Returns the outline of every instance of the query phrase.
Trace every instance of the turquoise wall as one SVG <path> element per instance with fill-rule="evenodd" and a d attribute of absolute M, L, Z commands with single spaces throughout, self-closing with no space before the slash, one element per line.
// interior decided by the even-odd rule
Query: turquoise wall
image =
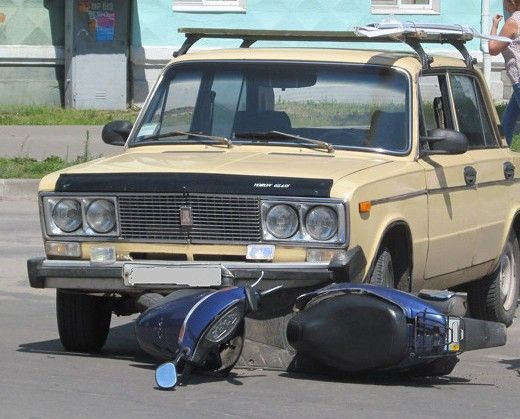
<path fill-rule="evenodd" d="M 64 46 L 64 0 L 0 0 L 0 13 L 2 17 L 0 24 L 0 45 L 23 45 Z"/>
<path fill-rule="evenodd" d="M 247 0 L 247 13 L 182 13 L 172 11 L 172 0 L 134 0 L 133 46 L 179 46 L 184 38 L 176 32 L 178 27 L 215 27 L 265 29 L 326 30 L 346 30 L 358 25 L 382 20 L 386 15 L 372 15 L 369 0 Z M 399 20 L 407 20 L 462 24 L 479 28 L 481 24 L 481 0 L 441 0 L 441 15 L 395 15 Z M 208 40 L 197 45 L 209 46 L 236 45 L 236 42 L 227 42 L 216 40 Z M 490 15 L 498 12 L 502 13 L 502 0 L 492 0 Z M 472 49 L 478 49 L 478 42 L 473 42 Z"/>

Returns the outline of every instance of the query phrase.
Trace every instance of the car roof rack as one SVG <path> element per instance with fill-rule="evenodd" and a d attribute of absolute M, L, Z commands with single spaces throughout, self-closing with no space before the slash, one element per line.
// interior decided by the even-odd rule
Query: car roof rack
<path fill-rule="evenodd" d="M 457 25 L 416 24 L 411 22 L 400 23 L 394 22 L 392 23 L 372 24 L 358 28 L 354 31 L 309 31 L 275 30 L 228 29 L 208 28 L 179 28 L 177 32 L 185 34 L 186 39 L 178 51 L 174 52 L 173 56 L 177 57 L 186 54 L 191 47 L 198 41 L 205 38 L 232 39 L 242 39 L 241 48 L 248 48 L 257 41 L 348 42 L 404 43 L 410 46 L 418 55 L 424 69 L 429 69 L 434 59 L 424 51 L 422 44 L 451 44 L 461 53 L 467 67 L 472 68 L 476 61 L 470 54 L 465 45 L 469 41 L 477 37 L 489 39 L 495 39 L 506 42 L 505 38 L 485 36 L 470 28 Z"/>

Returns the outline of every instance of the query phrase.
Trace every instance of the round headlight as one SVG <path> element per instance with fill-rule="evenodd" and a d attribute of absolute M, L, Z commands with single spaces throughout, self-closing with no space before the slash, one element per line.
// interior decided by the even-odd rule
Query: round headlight
<path fill-rule="evenodd" d="M 309 234 L 314 240 L 323 241 L 329 240 L 331 238 L 336 234 L 338 227 L 338 218 L 336 213 L 332 208 L 324 206 L 316 206 L 309 211 L 306 216 L 306 224 L 305 226 Z"/>
<path fill-rule="evenodd" d="M 52 218 L 57 227 L 64 232 L 69 233 L 76 231 L 82 224 L 81 204 L 77 200 L 69 199 L 63 199 L 56 203 L 52 210 Z"/>
<path fill-rule="evenodd" d="M 116 224 L 115 213 L 115 208 L 112 202 L 107 200 L 99 199 L 91 202 L 88 207 L 86 213 L 86 220 L 91 228 L 98 233 L 107 233 L 113 230 Z"/>
<path fill-rule="evenodd" d="M 243 312 L 242 305 L 236 304 L 218 319 L 207 333 L 206 335 L 206 339 L 212 342 L 216 343 L 220 343 L 225 341 L 237 328 L 241 321 L 243 317 Z"/>
<path fill-rule="evenodd" d="M 299 221 L 297 213 L 290 205 L 281 204 L 272 207 L 268 212 L 266 218 L 266 227 L 270 234 L 279 239 L 286 239 L 292 237 L 298 230 Z"/>

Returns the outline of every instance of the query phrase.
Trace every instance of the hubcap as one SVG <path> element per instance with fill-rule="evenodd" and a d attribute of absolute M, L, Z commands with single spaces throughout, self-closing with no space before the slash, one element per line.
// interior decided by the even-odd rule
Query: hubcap
<path fill-rule="evenodd" d="M 516 263 L 515 265 L 514 255 L 510 246 L 509 245 L 501 258 L 500 265 L 500 289 L 503 306 L 506 311 L 510 309 L 515 302 L 515 300 L 517 281 L 515 269 Z"/>

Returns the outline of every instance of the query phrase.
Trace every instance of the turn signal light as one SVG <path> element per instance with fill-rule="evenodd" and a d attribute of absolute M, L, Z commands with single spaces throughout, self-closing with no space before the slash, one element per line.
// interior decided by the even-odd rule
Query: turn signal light
<path fill-rule="evenodd" d="M 365 201 L 359 203 L 359 211 L 361 214 L 366 213 L 370 213 L 372 205 L 371 201 Z"/>

